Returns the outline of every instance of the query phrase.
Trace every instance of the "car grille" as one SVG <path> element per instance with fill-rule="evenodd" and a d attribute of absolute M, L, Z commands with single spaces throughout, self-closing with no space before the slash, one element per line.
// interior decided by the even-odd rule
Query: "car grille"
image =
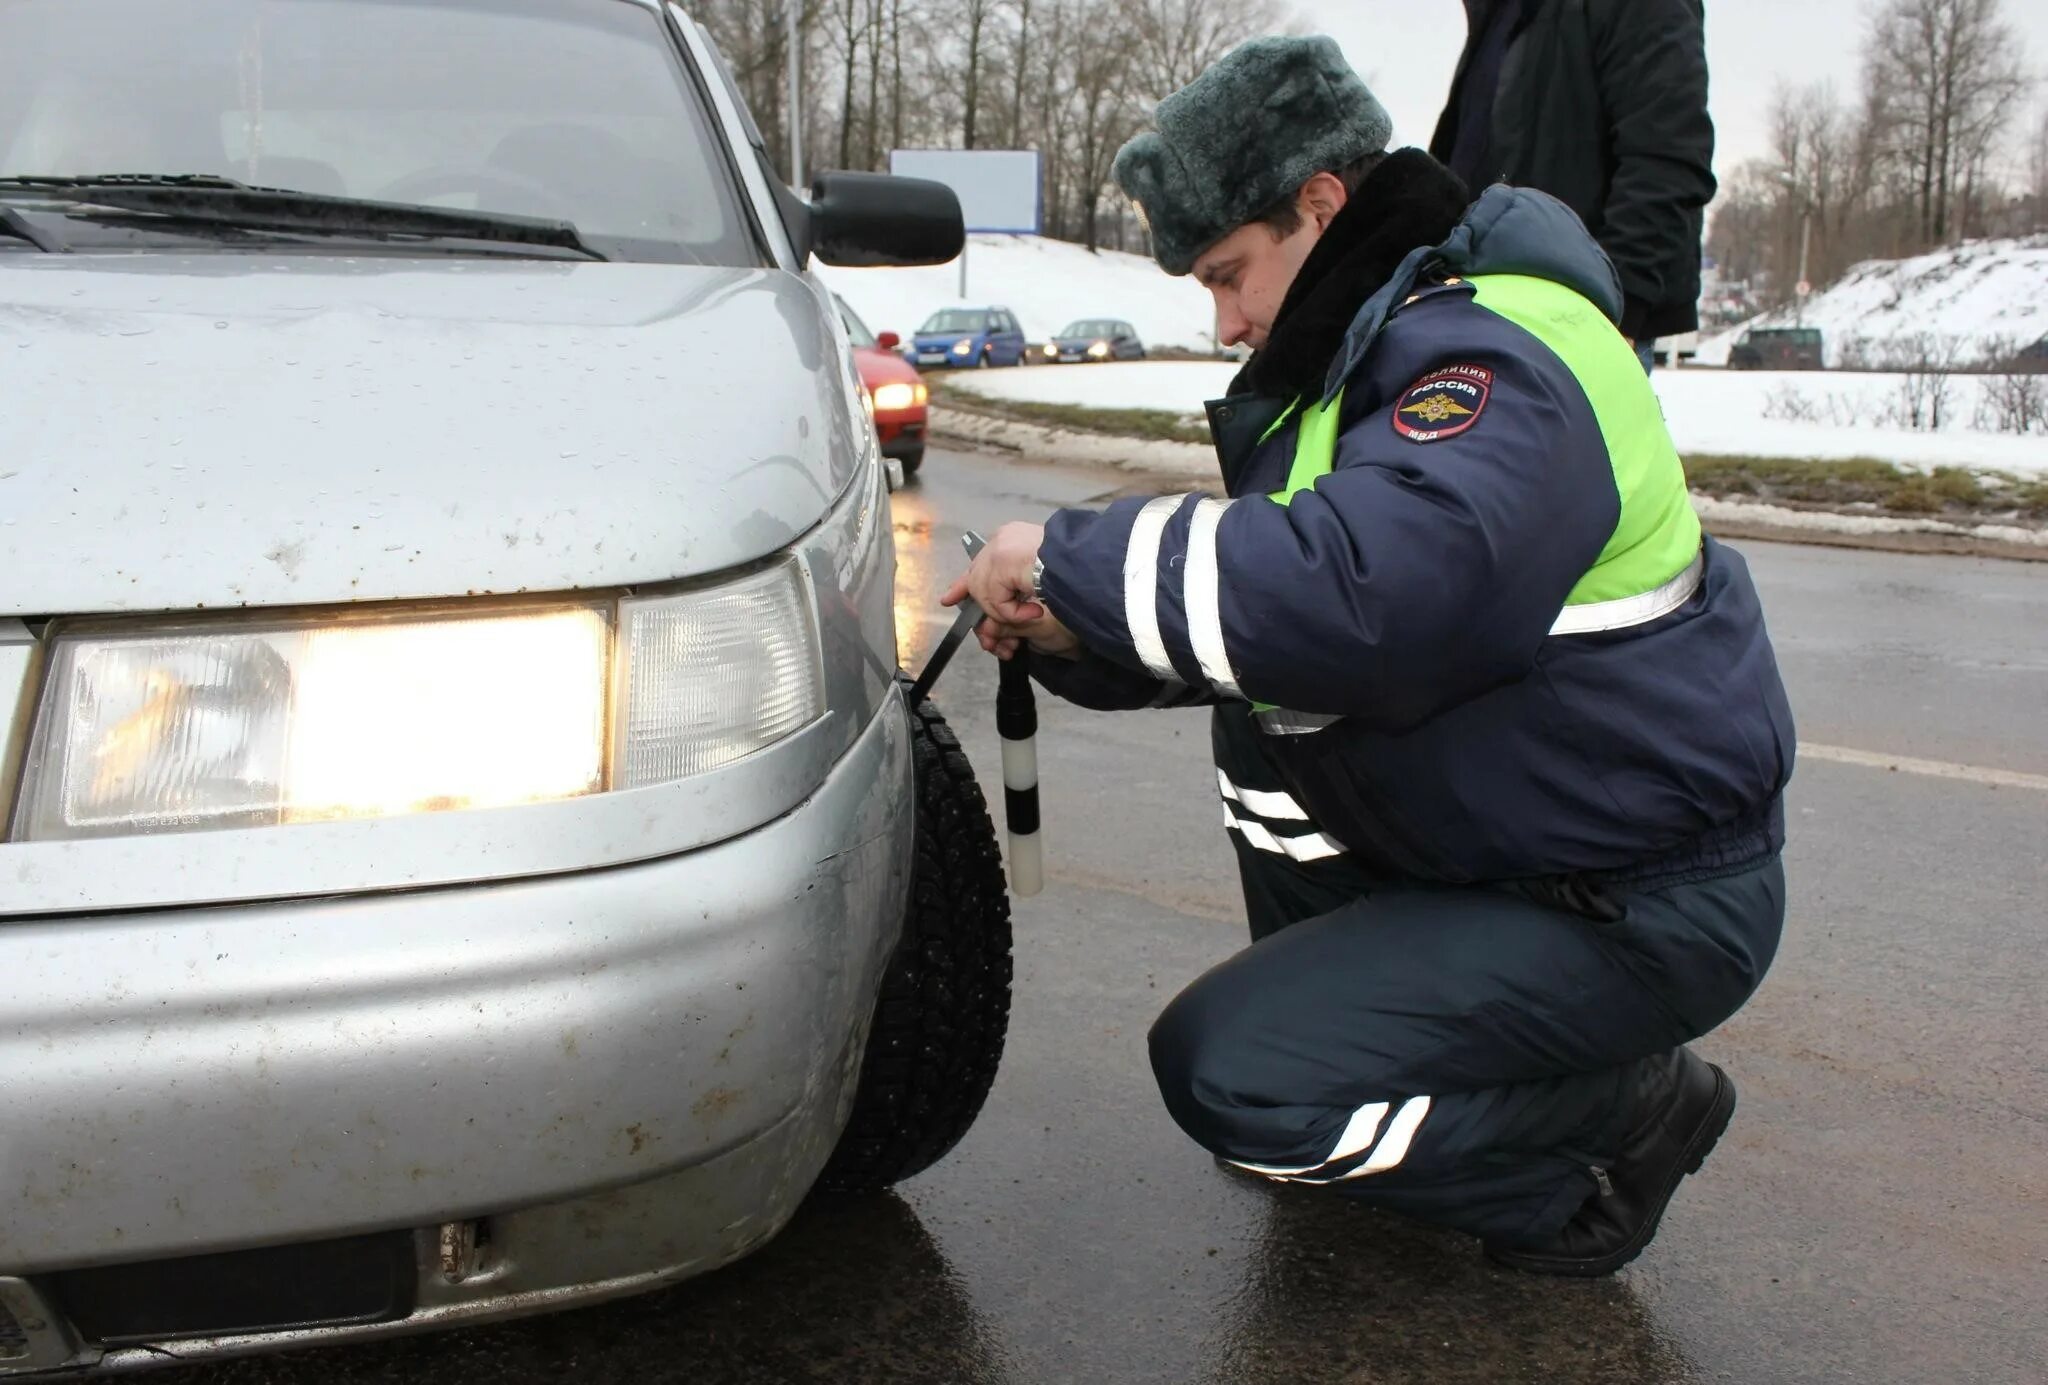
<path fill-rule="evenodd" d="M 0 1362 L 23 1358 L 28 1355 L 28 1343 L 26 1333 L 4 1305 L 0 1305 Z"/>
<path fill-rule="evenodd" d="M 415 1305 L 416 1270 L 413 1233 L 401 1231 L 341 1239 L 56 1272 L 48 1282 L 80 1336 L 93 1345 L 113 1346 L 245 1333 L 272 1333 L 312 1327 L 388 1322 L 409 1317 Z"/>

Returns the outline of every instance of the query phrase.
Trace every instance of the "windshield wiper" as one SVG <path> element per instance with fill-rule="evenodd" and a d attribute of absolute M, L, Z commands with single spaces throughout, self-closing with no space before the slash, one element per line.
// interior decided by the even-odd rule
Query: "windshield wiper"
<path fill-rule="evenodd" d="M 80 177 L 0 176 L 0 198 L 25 197 L 108 208 L 187 224 L 198 223 L 247 230 L 272 230 L 315 235 L 451 239 L 554 248 L 601 260 L 607 257 L 584 242 L 572 223 L 506 213 L 467 211 L 257 187 L 213 175 L 104 175 Z"/>
<path fill-rule="evenodd" d="M 37 226 L 17 210 L 0 202 L 0 232 L 5 232 L 26 241 L 37 249 L 47 253 L 67 253 L 70 248 L 68 244 L 45 228 Z"/>

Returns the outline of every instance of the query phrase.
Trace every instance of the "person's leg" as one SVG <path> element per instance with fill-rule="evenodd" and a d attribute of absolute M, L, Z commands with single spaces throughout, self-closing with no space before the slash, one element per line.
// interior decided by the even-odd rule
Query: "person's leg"
<path fill-rule="evenodd" d="M 1637 356 L 1646 374 L 1652 373 L 1654 369 L 1654 340 L 1649 338 L 1638 339 L 1634 344 Z"/>
<path fill-rule="evenodd" d="M 1398 887 L 1274 934 L 1199 978 L 1167 1007 L 1150 1035 L 1153 1064 L 1170 1114 L 1199 1143 L 1224 1158 L 1272 1176 L 1325 1184 L 1415 1217 L 1517 1245 L 1554 1235 L 1593 1192 L 1643 1120 L 1642 1103 L 1670 1079 L 1671 1050 L 1724 1020 L 1752 993 L 1773 955 L 1783 907 L 1782 871 L 1774 862 L 1725 879 L 1618 897 L 1622 916 L 1605 924 L 1496 890 Z"/>
<path fill-rule="evenodd" d="M 1222 814 L 1237 859 L 1251 936 L 1254 942 L 1297 922 L 1323 915 L 1371 893 L 1378 881 L 1324 833 L 1288 791 L 1267 755 L 1268 736 L 1252 724 L 1249 705 L 1227 702 L 1216 707 L 1212 720 L 1212 749 L 1219 772 Z"/>

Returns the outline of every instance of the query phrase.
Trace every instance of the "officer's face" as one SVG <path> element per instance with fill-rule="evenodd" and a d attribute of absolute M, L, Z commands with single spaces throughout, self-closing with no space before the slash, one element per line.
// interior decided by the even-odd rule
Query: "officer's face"
<path fill-rule="evenodd" d="M 1227 346 L 1245 342 L 1255 350 L 1263 348 L 1284 299 L 1303 263 L 1347 198 L 1342 181 L 1329 174 L 1317 174 L 1297 193 L 1298 226 L 1283 236 L 1267 223 L 1257 222 L 1238 229 L 1198 257 L 1191 272 L 1211 293 L 1216 307 L 1218 340 Z"/>

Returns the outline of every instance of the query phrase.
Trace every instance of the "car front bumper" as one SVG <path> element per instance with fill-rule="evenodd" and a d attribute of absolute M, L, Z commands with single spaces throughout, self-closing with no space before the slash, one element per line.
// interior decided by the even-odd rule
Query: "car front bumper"
<path fill-rule="evenodd" d="M 69 1272 L 404 1230 L 418 1247 L 412 1311 L 390 1322 L 221 1334 L 169 1346 L 177 1356 L 218 1355 L 521 1313 L 635 1290 L 719 1266 L 773 1236 L 810 1188 L 845 1120 L 875 996 L 904 911 L 914 823 L 907 717 L 893 696 L 814 796 L 781 820 L 719 845 L 640 865 L 490 885 L 288 903 L 10 922 L 0 927 L 0 1087 L 0 1275 L 47 1287 Z M 162 1356 L 85 1342 L 77 1362 L 116 1369 Z M 461 1252 L 461 1237 L 481 1232 L 483 1249 Z"/>
<path fill-rule="evenodd" d="M 878 412 L 876 416 L 877 433 L 885 456 L 897 456 L 921 450 L 925 444 L 928 430 L 928 408 L 920 408 L 912 410 Z"/>

